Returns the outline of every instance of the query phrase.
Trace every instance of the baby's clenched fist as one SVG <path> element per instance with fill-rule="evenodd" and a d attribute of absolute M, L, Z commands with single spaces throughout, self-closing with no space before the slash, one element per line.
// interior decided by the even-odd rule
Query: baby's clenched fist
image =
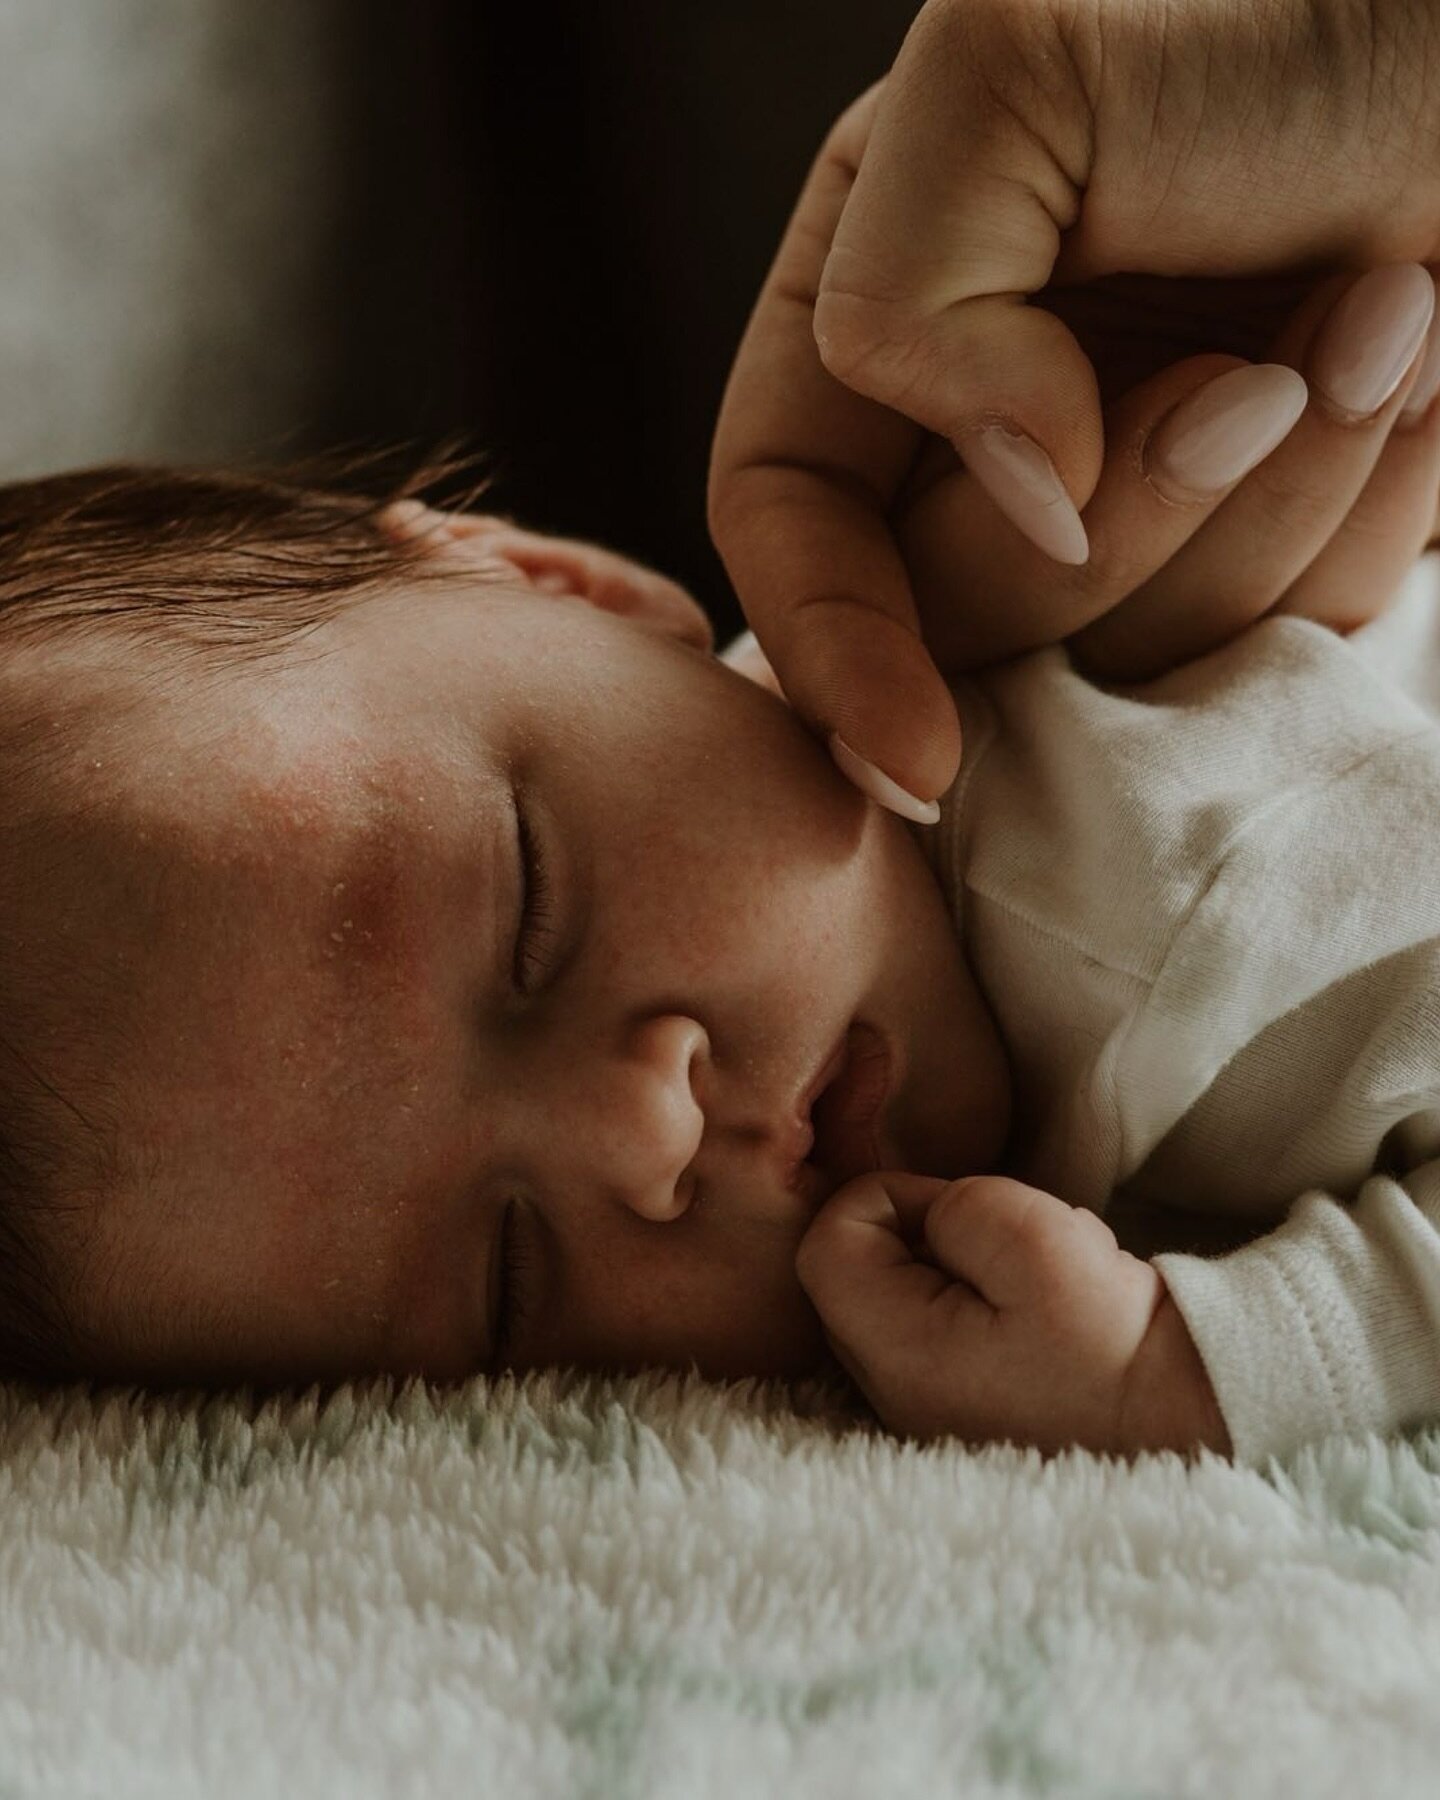
<path fill-rule="evenodd" d="M 983 1176 L 951 1181 L 885 1170 L 849 1182 L 822 1206 L 798 1248 L 796 1274 L 819 1315 L 834 1352 L 888 1429 L 923 1440 L 950 1434 L 974 1442 L 1005 1438 L 1050 1452 L 1070 1446 L 1121 1453 L 1207 1442 L 1218 1446 L 1214 1394 L 1157 1270 L 1121 1248 L 1100 1216 L 1008 1178 Z"/>

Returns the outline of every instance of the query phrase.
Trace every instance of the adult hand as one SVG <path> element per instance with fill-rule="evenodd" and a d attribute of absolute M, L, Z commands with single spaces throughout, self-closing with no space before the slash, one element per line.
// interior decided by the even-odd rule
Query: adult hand
<path fill-rule="evenodd" d="M 1276 0 L 1261 11 L 1198 0 L 1145 9 L 1041 0 L 929 0 L 887 80 L 841 119 L 817 162 L 741 348 L 717 432 L 711 484 L 711 528 L 751 624 L 796 710 L 926 799 L 947 787 L 958 763 L 958 726 L 947 690 L 928 652 L 890 513 L 930 432 L 952 445 L 990 511 L 971 513 L 1078 564 L 1090 549 L 1076 510 L 1090 502 L 1104 467 L 1103 403 L 1182 347 L 1254 355 L 1323 272 L 1440 258 L 1440 14 L 1399 0 Z M 1125 596 L 1098 578 L 1081 595 L 1082 615 L 1053 618 L 1048 637 L 1065 638 Z M 1378 404 L 1345 381 L 1342 363 L 1329 420 L 1368 418 Z M 1389 375 L 1418 394 L 1433 372 L 1412 350 Z M 1234 297 L 1223 337 L 1213 331 L 1219 277 Z M 1121 352 L 1091 365 L 1085 333 Z M 1132 357 L 1138 322 L 1157 348 Z M 1076 605 L 1075 587 L 1057 586 L 1057 609 Z"/>
<path fill-rule="evenodd" d="M 1057 566 L 997 512 L 988 494 L 937 438 L 889 518 L 905 559 L 927 652 L 949 676 L 1064 636 L 1073 664 L 1090 678 L 1110 682 L 1144 681 L 1214 647 L 1270 611 L 1296 612 L 1345 632 L 1383 611 L 1433 532 L 1440 479 L 1440 408 L 1429 406 L 1408 422 L 1425 371 L 1419 354 L 1377 411 L 1363 415 L 1335 405 L 1336 390 L 1355 379 L 1356 344 L 1376 346 L 1363 318 L 1399 317 L 1406 333 L 1398 354 L 1379 341 L 1380 379 L 1388 385 L 1411 344 L 1420 345 L 1436 288 L 1423 264 L 1393 264 L 1319 283 L 1282 328 L 1264 364 L 1246 364 L 1221 354 L 1189 358 L 1150 377 L 1104 410 L 1105 461 L 1084 516 L 1092 554 L 1084 566 Z M 1432 330 L 1431 357 L 1440 351 L 1440 330 Z"/>

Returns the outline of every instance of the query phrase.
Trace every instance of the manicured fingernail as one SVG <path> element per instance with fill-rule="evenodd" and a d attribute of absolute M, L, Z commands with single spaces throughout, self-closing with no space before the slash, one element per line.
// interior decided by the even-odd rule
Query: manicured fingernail
<path fill-rule="evenodd" d="M 988 423 L 963 433 L 955 441 L 955 447 L 967 468 L 1016 527 L 1039 548 L 1055 560 L 1072 566 L 1086 563 L 1090 552 L 1085 528 L 1048 455 L 1032 438 L 1012 426 Z"/>
<path fill-rule="evenodd" d="M 828 742 L 833 759 L 840 770 L 860 791 L 891 811 L 912 822 L 929 825 L 938 822 L 940 809 L 938 801 L 924 802 L 915 797 L 868 761 L 852 750 L 837 733 L 831 732 Z"/>
<path fill-rule="evenodd" d="M 1397 422 L 1397 427 L 1403 429 L 1413 428 L 1423 417 L 1440 386 L 1440 328 L 1432 323 L 1420 368 Z"/>
<path fill-rule="evenodd" d="M 1323 326 L 1310 363 L 1311 383 L 1336 408 L 1355 417 L 1367 417 L 1388 401 L 1413 361 L 1435 310 L 1435 285 L 1427 270 L 1414 262 L 1371 269 L 1348 289 Z"/>
<path fill-rule="evenodd" d="M 736 664 L 743 665 L 759 652 L 758 641 L 752 629 L 747 629 L 738 635 L 722 650 L 717 653 L 717 659 L 728 664 Z"/>
<path fill-rule="evenodd" d="M 1209 381 L 1177 405 L 1152 432 L 1145 454 L 1146 466 L 1193 495 L 1206 496 L 1219 492 L 1250 470 L 1284 439 L 1306 408 L 1309 393 L 1303 377 L 1283 365 L 1260 364 L 1234 368 Z"/>

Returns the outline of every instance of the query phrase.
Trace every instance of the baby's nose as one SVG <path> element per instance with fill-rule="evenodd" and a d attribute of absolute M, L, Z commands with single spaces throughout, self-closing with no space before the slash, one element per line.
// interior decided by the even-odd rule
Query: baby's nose
<path fill-rule="evenodd" d="M 696 1182 L 693 1167 L 704 1134 L 705 1116 L 694 1090 L 691 1070 L 707 1044 L 705 1029 L 692 1019 L 673 1014 L 647 1020 L 632 1033 L 610 1074 L 613 1082 L 611 1115 L 600 1123 L 610 1149 L 602 1160 L 601 1177 L 638 1216 L 654 1222 L 666 1222 L 682 1215 L 694 1199 Z"/>
<path fill-rule="evenodd" d="M 696 1177 L 688 1170 L 679 1180 L 667 1183 L 662 1180 L 651 1185 L 634 1187 L 625 1193 L 625 1201 L 637 1215 L 652 1222 L 663 1223 L 682 1216 L 688 1209 L 693 1200 L 696 1187 Z"/>

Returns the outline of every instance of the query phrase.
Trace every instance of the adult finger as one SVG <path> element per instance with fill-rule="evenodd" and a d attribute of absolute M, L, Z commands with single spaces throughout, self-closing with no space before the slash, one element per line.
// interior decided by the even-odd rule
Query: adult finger
<path fill-rule="evenodd" d="M 1272 611 L 1311 618 L 1342 631 L 1352 630 L 1384 611 L 1415 561 L 1434 539 L 1440 483 L 1440 408 L 1433 403 L 1440 386 L 1440 320 L 1432 320 L 1424 355 L 1368 481 L 1328 544 L 1286 591 Z"/>
<path fill-rule="evenodd" d="M 1343 633 L 1356 629 L 1386 610 L 1420 555 L 1433 544 L 1437 533 L 1436 497 L 1440 490 L 1440 408 L 1430 406 L 1417 430 L 1403 432 L 1397 424 L 1366 488 L 1324 550 L 1270 611 L 1312 618 Z"/>
<path fill-rule="evenodd" d="M 826 367 L 846 384 L 947 439 L 1015 525 L 1058 563 L 1084 563 L 1089 547 L 1079 516 L 1099 477 L 1103 452 L 1100 394 L 1094 369 L 1072 333 L 1054 312 L 1025 302 L 1049 283 L 1059 257 L 1062 232 L 1076 224 L 1095 146 L 1095 114 L 1068 40 L 1064 9 L 1005 0 L 975 0 L 974 4 L 925 7 L 914 23 L 878 107 L 862 164 L 836 226 L 815 304 L 814 331 Z"/>
<path fill-rule="evenodd" d="M 908 577 L 887 520 L 889 502 L 915 455 L 921 434 L 912 423 L 853 392 L 825 371 L 815 343 L 812 318 L 821 270 L 868 136 L 880 92 L 876 87 L 840 118 L 815 161 L 743 339 L 724 396 L 712 452 L 708 498 L 709 528 L 752 629 L 798 715 L 828 739 L 831 733 L 922 803 L 946 790 L 958 766 L 960 742 L 954 703 L 922 640 Z"/>
<path fill-rule="evenodd" d="M 1372 594 L 1384 569 L 1394 571 L 1387 595 L 1425 540 L 1434 510 L 1433 466 L 1429 441 L 1392 443 L 1391 431 L 1417 375 L 1435 303 L 1434 281 L 1419 264 L 1397 264 L 1326 281 L 1299 307 L 1273 346 L 1274 360 L 1306 375 L 1311 401 L 1287 438 L 1159 571 L 1101 619 L 1076 633 L 1070 644 L 1078 666 L 1098 679 L 1143 680 L 1226 641 L 1280 603 L 1313 566 L 1315 580 L 1296 608 L 1318 617 L 1358 571 L 1360 592 Z M 1346 548 L 1344 525 L 1368 486 L 1379 478 L 1382 459 L 1385 471 Z M 1356 570 L 1362 538 L 1379 554 L 1380 569 Z M 1354 605 L 1356 588 L 1350 585 L 1345 604 Z"/>
<path fill-rule="evenodd" d="M 1079 627 L 1116 607 L 1165 565 L 1203 525 L 1250 469 L 1271 453 L 1304 410 L 1307 396 L 1303 378 L 1279 365 L 1250 365 L 1225 355 L 1192 357 L 1159 372 L 1112 403 L 1105 413 L 1106 458 L 1086 515 L 1093 554 L 1083 567 L 1057 568 L 997 510 L 989 493 L 958 467 L 911 501 L 896 529 L 912 573 L 925 636 L 939 667 L 951 676 L 1071 635 Z M 1170 447 L 1196 434 L 1213 439 L 1220 419 L 1230 422 L 1223 455 L 1211 454 L 1203 472 L 1190 463 L 1179 480 L 1167 460 Z M 1148 647 L 1163 655 L 1164 645 L 1158 637 Z"/>
<path fill-rule="evenodd" d="M 1428 117 L 1427 57 L 1434 31 L 1430 8 L 1328 9 L 1326 32 L 1295 31 L 1292 8 L 1055 6 L 1052 0 L 927 0 L 898 55 L 822 278 L 814 323 L 826 366 L 861 393 L 903 412 L 950 442 L 1017 525 L 1059 558 L 1084 555 L 1075 509 L 1086 504 L 1100 469 L 1098 385 L 1080 344 L 1055 314 L 1025 298 L 1122 269 L 1156 275 L 1247 276 L 1412 255 L 1435 241 L 1435 184 L 1416 180 L 1412 131 L 1393 129 L 1397 118 Z"/>

